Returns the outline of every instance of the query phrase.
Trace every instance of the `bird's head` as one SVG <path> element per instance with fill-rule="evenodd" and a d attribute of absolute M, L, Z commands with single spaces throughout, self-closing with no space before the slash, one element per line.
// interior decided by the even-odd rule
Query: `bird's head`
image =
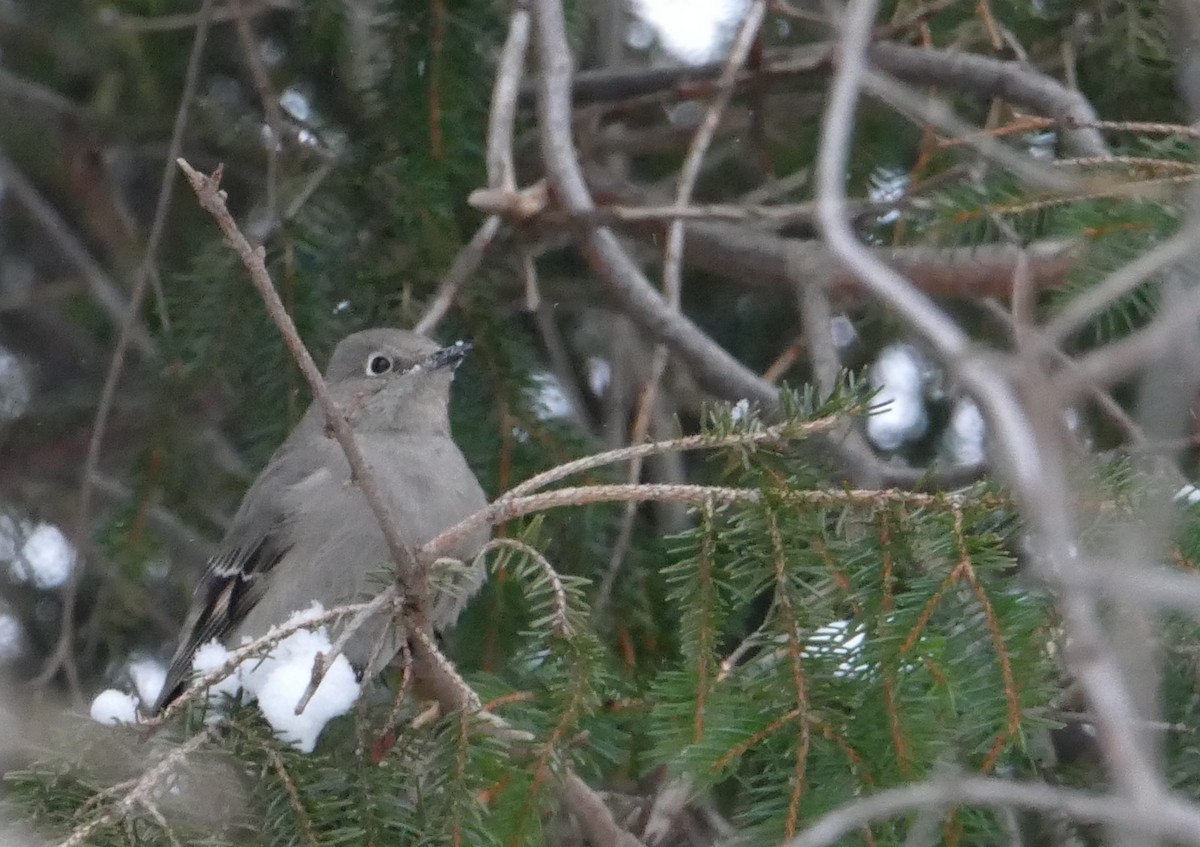
<path fill-rule="evenodd" d="M 335 399 L 345 407 L 357 429 L 396 429 L 402 431 L 444 430 L 448 425 L 449 392 L 454 370 L 471 348 L 470 343 L 460 342 L 445 348 L 419 333 L 390 328 L 376 328 L 358 332 L 348 336 L 336 346 L 326 370 L 326 380 Z"/>

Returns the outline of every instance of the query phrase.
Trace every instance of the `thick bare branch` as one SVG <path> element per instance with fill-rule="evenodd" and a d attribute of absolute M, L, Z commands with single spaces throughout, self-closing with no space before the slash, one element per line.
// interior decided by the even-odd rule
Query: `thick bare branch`
<path fill-rule="evenodd" d="M 916 783 L 878 792 L 829 812 L 787 843 L 784 847 L 828 847 L 870 823 L 895 817 L 917 809 L 946 809 L 958 805 L 970 805 L 991 808 L 1014 808 L 1062 814 L 1080 823 L 1097 823 L 1137 827 L 1140 837 L 1165 838 L 1178 843 L 1200 844 L 1200 813 L 1189 804 L 1169 798 L 1151 807 L 1135 806 L 1118 797 L 1093 795 L 1044 783 L 1022 783 L 982 777 L 962 776 L 946 780 Z"/>

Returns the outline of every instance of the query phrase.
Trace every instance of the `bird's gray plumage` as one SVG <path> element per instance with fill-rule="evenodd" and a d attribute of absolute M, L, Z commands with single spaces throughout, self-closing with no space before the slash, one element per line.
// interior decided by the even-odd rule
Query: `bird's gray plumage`
<path fill-rule="evenodd" d="M 382 587 L 392 568 L 382 532 L 360 489 L 351 482 L 349 467 L 339 443 L 326 433 L 323 412 L 313 404 L 248 490 L 224 540 L 198 585 L 156 711 L 175 699 L 184 689 L 195 650 L 215 638 L 230 646 L 261 635 L 317 601 L 327 608 L 370 597 Z M 441 352 L 435 343 L 415 333 L 392 329 L 371 329 L 348 336 L 335 349 L 325 375 L 330 394 L 347 415 L 364 458 L 375 476 L 402 538 L 414 548 L 486 505 L 486 497 L 450 434 L 448 414 L 449 388 L 460 351 Z M 347 644 L 346 657 L 365 673 L 375 673 L 400 647 L 394 635 L 387 637 L 372 667 L 366 667 L 389 622 L 382 615 L 361 628 Z M 430 619 L 438 630 L 454 624 L 465 602 L 483 581 L 482 571 L 464 573 L 453 591 L 435 595 Z M 468 562 L 487 540 L 486 528 L 464 539 L 451 554 Z"/>

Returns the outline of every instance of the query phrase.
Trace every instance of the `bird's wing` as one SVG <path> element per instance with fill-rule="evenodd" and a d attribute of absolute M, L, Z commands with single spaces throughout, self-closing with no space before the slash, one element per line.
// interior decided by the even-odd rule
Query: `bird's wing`
<path fill-rule="evenodd" d="M 314 472 L 319 462 L 314 459 L 301 463 L 280 457 L 295 457 L 298 453 L 281 448 L 248 491 L 220 549 L 211 557 L 193 595 L 192 604 L 181 631 L 179 643 L 168 670 L 165 683 L 152 712 L 158 713 L 185 691 L 196 650 L 214 639 L 221 641 L 241 622 L 262 597 L 272 571 L 292 545 L 285 491 Z"/>
<path fill-rule="evenodd" d="M 179 643 L 168 670 L 162 691 L 153 711 L 158 713 L 180 695 L 186 687 L 195 653 L 203 645 L 213 640 L 223 640 L 259 600 L 266 586 L 266 577 L 287 550 L 278 532 L 269 532 L 251 545 L 225 548 L 213 556 L 195 590 L 190 610 L 182 629 Z"/>

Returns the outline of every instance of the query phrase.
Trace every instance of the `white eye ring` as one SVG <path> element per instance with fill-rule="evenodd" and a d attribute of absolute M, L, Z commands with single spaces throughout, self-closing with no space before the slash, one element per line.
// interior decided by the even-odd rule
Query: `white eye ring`
<path fill-rule="evenodd" d="M 392 360 L 384 354 L 379 352 L 374 352 L 367 357 L 365 368 L 365 372 L 367 376 L 380 376 L 387 373 L 392 370 L 393 364 Z"/>

